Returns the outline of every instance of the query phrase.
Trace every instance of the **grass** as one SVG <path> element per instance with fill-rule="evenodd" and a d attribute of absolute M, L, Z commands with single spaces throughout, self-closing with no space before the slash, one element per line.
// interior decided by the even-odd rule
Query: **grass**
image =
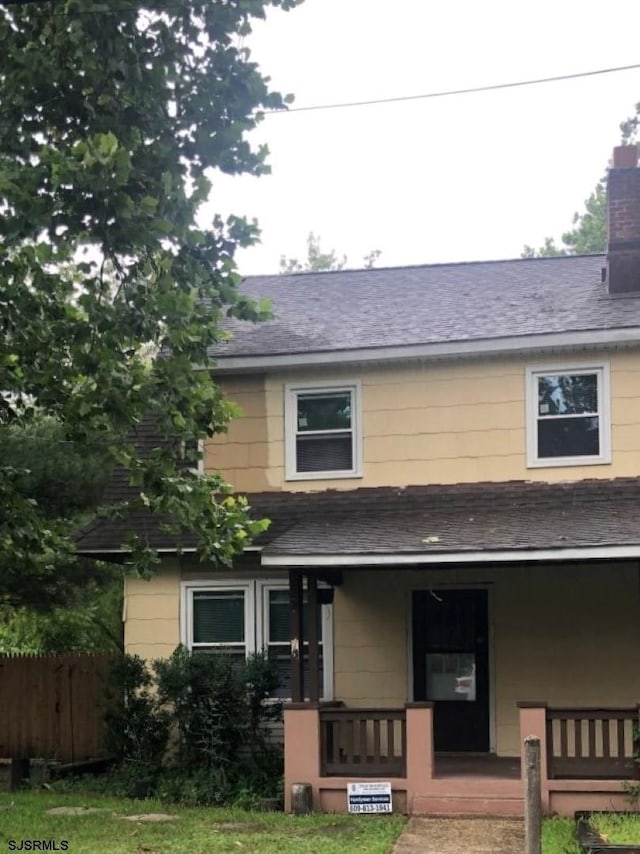
<path fill-rule="evenodd" d="M 575 820 L 568 818 L 553 817 L 555 818 L 545 819 L 543 823 L 542 838 L 542 848 L 543 854 L 579 854 L 580 850 L 576 838 L 575 829 L 576 831 Z"/>
<path fill-rule="evenodd" d="M 370 854 L 389 854 L 405 823 L 403 816 L 318 815 L 299 817 L 278 813 L 260 813 L 229 809 L 172 807 L 153 800 L 137 801 L 97 796 L 30 791 L 0 794 L 0 850 L 11 850 L 10 840 L 55 840 L 58 845 L 57 850 L 68 850 L 74 854 L 109 852 L 113 854 L 181 852 L 192 854 L 208 852 L 257 852 L 268 854 L 342 854 L 346 851 Z M 123 820 L 121 816 L 163 812 L 177 817 L 175 821 L 154 824 Z M 98 808 L 100 812 L 83 815 L 48 815 L 47 810 L 58 807 Z"/>
<path fill-rule="evenodd" d="M 610 813 L 592 814 L 589 820 L 590 825 L 608 842 L 614 844 L 635 844 L 640 843 L 640 814 Z"/>

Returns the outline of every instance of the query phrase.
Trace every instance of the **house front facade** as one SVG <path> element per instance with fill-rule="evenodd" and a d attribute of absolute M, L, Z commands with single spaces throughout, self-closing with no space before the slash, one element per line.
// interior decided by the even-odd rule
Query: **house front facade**
<path fill-rule="evenodd" d="M 274 320 L 256 327 L 237 322 L 217 355 L 216 379 L 242 412 L 225 434 L 205 442 L 204 464 L 249 497 L 253 513 L 273 523 L 231 570 L 200 563 L 189 549 L 150 529 L 149 540 L 162 553 L 162 569 L 152 581 L 126 580 L 125 641 L 128 650 L 150 660 L 170 654 L 180 642 L 195 651 L 221 649 L 240 657 L 265 648 L 280 666 L 285 707 L 285 795 L 296 782 L 309 782 L 317 809 L 345 810 L 348 782 L 390 781 L 396 808 L 407 812 L 521 814 L 523 810 L 520 754 L 527 734 L 542 738 L 543 807 L 558 812 L 625 804 L 624 780 L 634 779 L 640 685 L 640 209 L 640 174 L 633 149 L 621 148 L 609 175 L 609 254 L 266 277 L 246 280 L 248 293 L 273 299 Z M 121 548 L 111 533 L 96 529 L 79 546 L 85 553 L 118 554 Z"/>

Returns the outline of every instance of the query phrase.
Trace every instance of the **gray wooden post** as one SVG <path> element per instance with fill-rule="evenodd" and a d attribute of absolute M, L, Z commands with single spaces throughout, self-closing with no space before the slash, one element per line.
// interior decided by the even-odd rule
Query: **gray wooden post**
<path fill-rule="evenodd" d="M 540 745 L 540 738 L 536 736 L 527 736 L 524 741 L 524 780 L 525 794 L 524 805 L 525 827 L 525 854 L 541 854 L 541 837 L 542 823 L 541 790 Z"/>

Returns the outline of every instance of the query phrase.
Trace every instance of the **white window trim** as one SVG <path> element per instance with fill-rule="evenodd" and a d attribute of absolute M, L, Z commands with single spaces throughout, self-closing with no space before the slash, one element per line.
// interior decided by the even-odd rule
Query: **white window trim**
<path fill-rule="evenodd" d="M 362 477 L 362 427 L 361 404 L 361 380 L 347 380 L 339 383 L 315 382 L 285 384 L 284 406 L 285 426 L 285 477 L 286 481 L 303 480 L 340 479 Z M 352 401 L 351 423 L 353 463 L 352 469 L 321 472 L 296 472 L 297 398 L 299 394 L 325 392 L 330 393 L 351 391 Z"/>
<path fill-rule="evenodd" d="M 192 642 L 193 632 L 193 592 L 214 592 L 222 590 L 243 590 L 245 598 L 245 650 L 247 655 L 266 649 L 266 639 L 268 628 L 268 591 L 273 590 L 289 590 L 287 582 L 280 579 L 265 579 L 241 580 L 226 577 L 218 579 L 189 580 L 181 583 L 180 626 L 180 643 L 190 651 L 200 649 L 213 649 L 212 645 L 194 646 Z M 333 700 L 333 605 L 322 606 L 323 670 L 323 700 Z M 319 590 L 327 586 L 319 583 Z"/>
<path fill-rule="evenodd" d="M 557 363 L 527 366 L 526 371 L 526 428 L 527 468 L 533 468 L 592 465 L 607 464 L 611 462 L 611 423 L 610 400 L 610 365 L 607 361 L 592 363 Z M 577 456 L 546 458 L 537 458 L 538 422 L 538 409 L 537 378 L 540 374 L 585 374 L 595 372 L 598 376 L 598 416 L 600 420 L 600 454 L 589 456 Z"/>

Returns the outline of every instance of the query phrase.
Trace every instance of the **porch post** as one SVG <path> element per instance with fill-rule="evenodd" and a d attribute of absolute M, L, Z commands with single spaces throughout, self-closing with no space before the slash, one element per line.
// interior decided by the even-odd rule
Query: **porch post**
<path fill-rule="evenodd" d="M 300 703 L 304 701 L 304 668 L 303 645 L 303 592 L 302 575 L 300 571 L 290 570 L 289 575 L 289 600 L 290 622 L 291 672 L 291 679 L 292 703 Z"/>
<path fill-rule="evenodd" d="M 547 750 L 547 732 L 546 719 L 547 703 L 542 701 L 523 701 L 518 703 L 520 723 L 520 746 L 522 773 L 524 782 L 525 763 L 524 742 L 527 737 L 534 736 L 538 738 L 540 743 L 540 773 L 542 814 L 547 814 L 549 809 L 548 763 Z"/>
<path fill-rule="evenodd" d="M 415 702 L 405 704 L 406 714 L 406 748 L 405 752 L 407 789 L 407 807 L 410 814 L 414 810 L 416 796 L 427 795 L 431 789 L 434 770 L 433 713 L 433 702 Z"/>
<path fill-rule="evenodd" d="M 319 616 L 317 576 L 311 573 L 307 577 L 307 600 L 309 672 L 309 700 L 313 703 L 318 702 L 320 697 L 319 662 Z"/>

